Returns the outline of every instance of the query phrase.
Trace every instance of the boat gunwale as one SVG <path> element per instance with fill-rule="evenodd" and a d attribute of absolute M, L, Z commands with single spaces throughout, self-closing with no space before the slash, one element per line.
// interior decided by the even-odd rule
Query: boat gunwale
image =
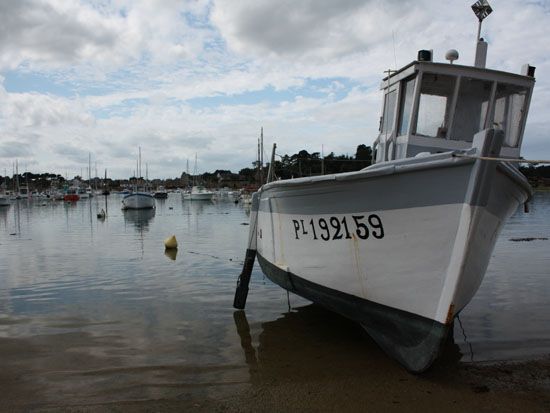
<path fill-rule="evenodd" d="M 133 196 L 141 196 L 153 198 L 153 195 L 150 194 L 145 192 L 132 192 L 134 193 L 126 194 L 123 198 L 123 200 L 127 199 Z"/>
<path fill-rule="evenodd" d="M 263 185 L 258 192 L 261 193 L 269 190 L 280 189 L 286 189 L 290 187 L 300 187 L 336 181 L 342 181 L 340 182 L 359 180 L 388 175 L 396 173 L 408 173 L 440 168 L 461 166 L 479 161 L 484 162 L 497 162 L 497 169 L 509 177 L 528 194 L 528 200 L 532 199 L 533 190 L 527 179 L 518 169 L 508 162 L 502 161 L 478 160 L 474 157 L 457 157 L 456 154 L 465 152 L 452 151 L 418 158 L 409 158 L 375 164 L 361 170 L 357 171 L 311 177 L 297 178 L 285 180 L 274 181 Z"/>
<path fill-rule="evenodd" d="M 475 159 L 470 158 L 454 157 L 455 151 L 440 153 L 420 158 L 409 158 L 386 162 L 372 165 L 366 168 L 357 171 L 326 175 L 317 176 L 274 181 L 263 185 L 258 192 L 263 192 L 274 189 L 281 188 L 299 186 L 308 186 L 312 184 L 323 183 L 334 181 L 352 181 L 393 174 L 397 172 L 402 173 L 414 172 L 447 167 L 456 167 L 474 163 Z"/>

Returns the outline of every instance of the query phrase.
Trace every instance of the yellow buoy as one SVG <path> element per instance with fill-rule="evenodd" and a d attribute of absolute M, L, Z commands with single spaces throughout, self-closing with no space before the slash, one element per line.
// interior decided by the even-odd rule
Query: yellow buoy
<path fill-rule="evenodd" d="M 168 249 L 176 249 L 178 248 L 178 244 L 175 235 L 172 235 L 172 236 L 164 240 L 164 244 L 167 250 Z"/>

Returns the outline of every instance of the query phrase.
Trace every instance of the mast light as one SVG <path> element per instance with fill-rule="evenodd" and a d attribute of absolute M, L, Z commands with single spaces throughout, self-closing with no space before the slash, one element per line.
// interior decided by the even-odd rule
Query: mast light
<path fill-rule="evenodd" d="M 478 0 L 478 1 L 471 6 L 471 7 L 479 22 L 477 36 L 477 40 L 475 61 L 474 65 L 477 67 L 485 67 L 486 62 L 487 50 L 487 44 L 481 37 L 481 31 L 482 21 L 488 16 L 492 13 L 493 9 L 489 4 L 487 0 Z"/>

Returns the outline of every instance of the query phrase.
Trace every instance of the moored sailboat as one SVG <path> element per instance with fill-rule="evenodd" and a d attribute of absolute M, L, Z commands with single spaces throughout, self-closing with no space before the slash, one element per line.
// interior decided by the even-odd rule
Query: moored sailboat
<path fill-rule="evenodd" d="M 197 201 L 210 201 L 214 198 L 215 193 L 206 188 L 202 185 L 196 183 L 197 177 L 197 156 L 195 153 L 195 160 L 193 180 L 193 185 L 191 189 L 181 194 L 184 200 Z"/>
<path fill-rule="evenodd" d="M 256 254 L 264 274 L 282 287 L 359 322 L 384 351 L 412 372 L 423 372 L 436 359 L 455 318 L 477 291 L 487 267 L 498 235 L 507 219 L 532 196 L 532 191 L 526 179 L 511 161 L 519 159 L 524 128 L 534 84 L 534 68 L 526 64 L 519 75 L 485 68 L 487 44 L 478 36 L 475 66 L 452 64 L 459 54 L 453 50 L 446 54 L 451 64 L 432 62 L 431 51 L 420 51 L 417 60 L 388 75 L 382 83 L 384 102 L 379 135 L 374 143 L 375 164 L 356 172 L 270 182 L 254 194 L 247 256 L 235 297 L 235 307 L 244 308 L 249 275 Z M 474 9 L 480 20 L 492 11 L 483 0 Z"/>
<path fill-rule="evenodd" d="M 214 193 L 201 185 L 196 185 L 191 188 L 191 190 L 182 194 L 183 199 L 187 200 L 196 201 L 210 201 L 213 199 Z"/>
<path fill-rule="evenodd" d="M 140 146 L 139 153 L 137 175 L 135 182 L 134 187 L 132 192 L 124 196 L 122 200 L 122 209 L 149 209 L 155 207 L 155 200 L 154 198 L 141 181 L 141 148 Z"/>

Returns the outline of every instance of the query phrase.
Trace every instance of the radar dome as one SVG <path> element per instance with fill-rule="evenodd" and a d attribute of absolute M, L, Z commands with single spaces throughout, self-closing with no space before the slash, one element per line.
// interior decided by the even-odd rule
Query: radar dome
<path fill-rule="evenodd" d="M 457 50 L 453 49 L 451 49 L 447 51 L 445 55 L 445 58 L 450 61 L 451 65 L 453 62 L 453 61 L 458 59 L 459 58 L 459 54 Z"/>

